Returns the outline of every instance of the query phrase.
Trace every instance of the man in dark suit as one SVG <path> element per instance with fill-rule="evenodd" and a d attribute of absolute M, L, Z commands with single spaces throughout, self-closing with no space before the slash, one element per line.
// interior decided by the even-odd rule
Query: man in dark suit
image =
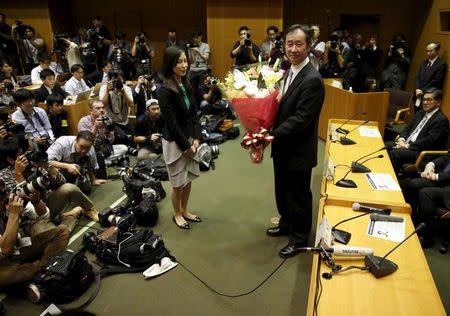
<path fill-rule="evenodd" d="M 440 207 L 450 209 L 450 152 L 446 155 L 438 158 L 428 163 L 422 173 L 420 178 L 412 179 L 404 184 L 403 189 L 406 201 L 411 204 L 413 211 L 412 215 L 413 219 L 416 224 L 425 221 L 429 221 L 436 212 L 436 208 Z M 421 240 L 423 247 L 431 246 L 432 242 L 431 235 L 431 230 L 426 230 L 423 234 Z"/>
<path fill-rule="evenodd" d="M 55 73 L 50 69 L 43 69 L 40 74 L 40 77 L 43 83 L 39 89 L 35 91 L 35 100 L 37 103 L 41 102 L 45 102 L 47 97 L 52 94 L 61 96 L 64 100 L 64 98 L 69 95 L 55 82 Z"/>
<path fill-rule="evenodd" d="M 442 91 L 435 88 L 426 89 L 423 99 L 423 108 L 415 114 L 413 121 L 408 125 L 394 144 L 386 144 L 391 148 L 388 152 L 395 171 L 399 172 L 403 164 L 408 163 L 413 163 L 421 151 L 426 150 L 439 150 L 446 149 L 449 127 L 449 122 L 444 113 L 439 109 L 442 101 Z"/>
<path fill-rule="evenodd" d="M 426 90 L 433 87 L 442 90 L 444 85 L 445 76 L 447 69 L 447 63 L 439 57 L 439 52 L 441 46 L 439 42 L 433 42 L 428 44 L 426 48 L 428 59 L 423 61 L 420 65 L 418 70 L 417 75 L 415 82 L 415 98 L 416 100 L 421 98 Z M 418 110 L 420 109 L 417 105 L 414 109 Z M 416 104 L 421 104 L 417 102 Z"/>
<path fill-rule="evenodd" d="M 272 145 L 272 153 L 274 169 L 276 204 L 280 217 L 279 226 L 267 229 L 267 235 L 274 237 L 285 235 L 289 235 L 289 243 L 279 251 L 279 255 L 284 258 L 295 256 L 307 244 L 312 224 L 312 193 L 310 187 L 312 169 L 317 162 L 318 124 L 320 113 L 324 98 L 324 85 L 320 75 L 313 65 L 309 62 L 308 55 L 311 46 L 312 36 L 310 30 L 300 25 L 293 25 L 286 30 L 285 47 L 286 54 L 292 65 L 286 76 L 284 83 L 277 117 L 271 133 L 274 138 Z"/>
<path fill-rule="evenodd" d="M 104 61 L 102 64 L 102 71 L 97 70 L 85 76 L 84 79 L 87 85 L 92 88 L 93 87 L 98 83 L 102 82 L 106 84 L 107 84 L 110 79 L 112 79 L 109 77 L 113 75 L 111 74 L 110 74 L 112 67 L 112 65 L 110 61 Z"/>

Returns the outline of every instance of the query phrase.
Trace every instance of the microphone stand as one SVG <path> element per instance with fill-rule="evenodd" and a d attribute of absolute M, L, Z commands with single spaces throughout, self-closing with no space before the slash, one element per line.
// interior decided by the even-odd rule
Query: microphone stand
<path fill-rule="evenodd" d="M 351 169 L 344 175 L 345 176 L 334 184 L 337 186 L 347 188 L 357 188 L 357 187 L 356 183 L 352 180 L 350 179 L 346 179 L 347 175 L 353 170 Z"/>
<path fill-rule="evenodd" d="M 364 213 L 343 220 L 339 222 L 332 227 L 332 234 L 337 242 L 344 244 L 348 244 L 351 238 L 351 233 L 348 232 L 343 230 L 337 229 L 335 228 L 339 225 L 346 222 L 360 217 L 365 216 L 372 213 Z"/>
<path fill-rule="evenodd" d="M 385 156 L 383 155 L 377 155 L 379 156 L 371 157 L 369 158 L 360 163 L 359 163 L 356 161 L 352 162 L 351 167 L 352 172 L 359 173 L 367 173 L 371 172 L 371 169 L 363 165 L 365 163 L 370 160 L 378 158 L 382 158 Z"/>
<path fill-rule="evenodd" d="M 370 120 L 366 120 L 366 121 L 359 125 L 353 129 L 348 133 L 347 132 L 346 136 L 340 138 L 340 143 L 343 145 L 349 145 L 356 144 L 356 142 L 351 139 L 347 137 L 350 133 L 362 126 L 368 123 L 369 121 Z"/>

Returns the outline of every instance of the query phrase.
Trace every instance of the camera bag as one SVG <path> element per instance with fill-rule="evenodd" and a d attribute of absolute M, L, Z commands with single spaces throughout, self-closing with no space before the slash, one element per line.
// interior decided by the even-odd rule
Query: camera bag
<path fill-rule="evenodd" d="M 147 158 L 149 159 L 144 159 L 138 162 L 134 167 L 134 169 L 138 172 L 146 174 L 152 177 L 161 181 L 164 181 L 168 180 L 168 174 L 167 167 L 163 159 L 157 158 L 159 159 L 155 159 Z"/>
<path fill-rule="evenodd" d="M 65 304 L 71 302 L 83 294 L 90 286 L 96 277 L 95 276 L 92 265 L 88 261 L 85 255 L 85 250 L 84 248 L 76 252 L 67 250 L 55 256 L 46 264 L 42 267 L 40 272 L 34 282 L 38 287 L 46 300 L 54 303 Z"/>

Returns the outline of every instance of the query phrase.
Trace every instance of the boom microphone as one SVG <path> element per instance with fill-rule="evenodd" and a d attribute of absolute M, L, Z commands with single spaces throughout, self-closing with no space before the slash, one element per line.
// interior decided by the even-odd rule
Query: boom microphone
<path fill-rule="evenodd" d="M 350 118 L 348 119 L 335 130 L 338 134 L 339 133 L 347 135 L 349 132 L 348 130 L 341 128 L 345 125 L 351 120 L 356 118 L 360 114 L 365 116 L 367 114 L 364 112 L 360 113 L 358 113 L 354 115 Z"/>
<path fill-rule="evenodd" d="M 391 211 L 391 209 L 389 208 L 384 208 L 382 209 L 374 207 L 363 205 L 360 204 L 356 202 L 352 204 L 352 209 L 355 211 L 361 211 L 365 212 L 376 213 L 384 215 L 390 215 Z"/>
<path fill-rule="evenodd" d="M 363 156 L 358 159 L 351 164 L 352 168 L 352 172 L 360 173 L 364 173 L 371 172 L 371 170 L 363 165 L 363 164 L 369 160 L 369 159 L 364 161 L 361 163 L 359 163 L 359 161 L 372 155 L 376 153 L 385 149 L 387 148 L 385 146 L 373 152 Z M 383 158 L 383 155 L 379 155 L 378 158 Z"/>
<path fill-rule="evenodd" d="M 347 137 L 349 134 L 353 132 L 353 131 L 366 124 L 370 121 L 368 120 L 365 121 L 357 126 L 353 129 L 349 131 L 346 135 L 346 136 L 342 136 L 340 139 L 340 143 L 343 145 L 347 145 L 356 144 L 356 142 Z"/>
<path fill-rule="evenodd" d="M 365 265 L 374 276 L 378 278 L 388 275 L 394 272 L 398 269 L 398 265 L 391 261 L 385 258 L 390 254 L 408 240 L 412 236 L 426 227 L 426 223 L 420 223 L 416 229 L 406 238 L 391 250 L 383 257 L 379 257 L 372 254 L 365 256 Z"/>
<path fill-rule="evenodd" d="M 373 213 L 370 215 L 370 219 L 373 221 L 377 221 L 396 222 L 403 222 L 405 218 L 401 217 L 391 216 L 387 215 L 383 215 L 375 213 Z"/>

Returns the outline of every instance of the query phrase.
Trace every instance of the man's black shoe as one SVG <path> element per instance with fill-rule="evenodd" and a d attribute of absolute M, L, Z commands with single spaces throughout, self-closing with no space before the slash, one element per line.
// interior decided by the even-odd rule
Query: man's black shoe
<path fill-rule="evenodd" d="M 281 249 L 279 252 L 279 256 L 282 258 L 288 258 L 293 257 L 299 253 L 302 252 L 303 248 L 307 246 L 307 242 L 302 242 L 304 243 L 289 244 Z"/>
<path fill-rule="evenodd" d="M 271 237 L 274 237 L 285 236 L 289 235 L 289 232 L 285 230 L 284 230 L 277 226 L 278 227 L 273 227 L 266 230 L 266 234 Z"/>

